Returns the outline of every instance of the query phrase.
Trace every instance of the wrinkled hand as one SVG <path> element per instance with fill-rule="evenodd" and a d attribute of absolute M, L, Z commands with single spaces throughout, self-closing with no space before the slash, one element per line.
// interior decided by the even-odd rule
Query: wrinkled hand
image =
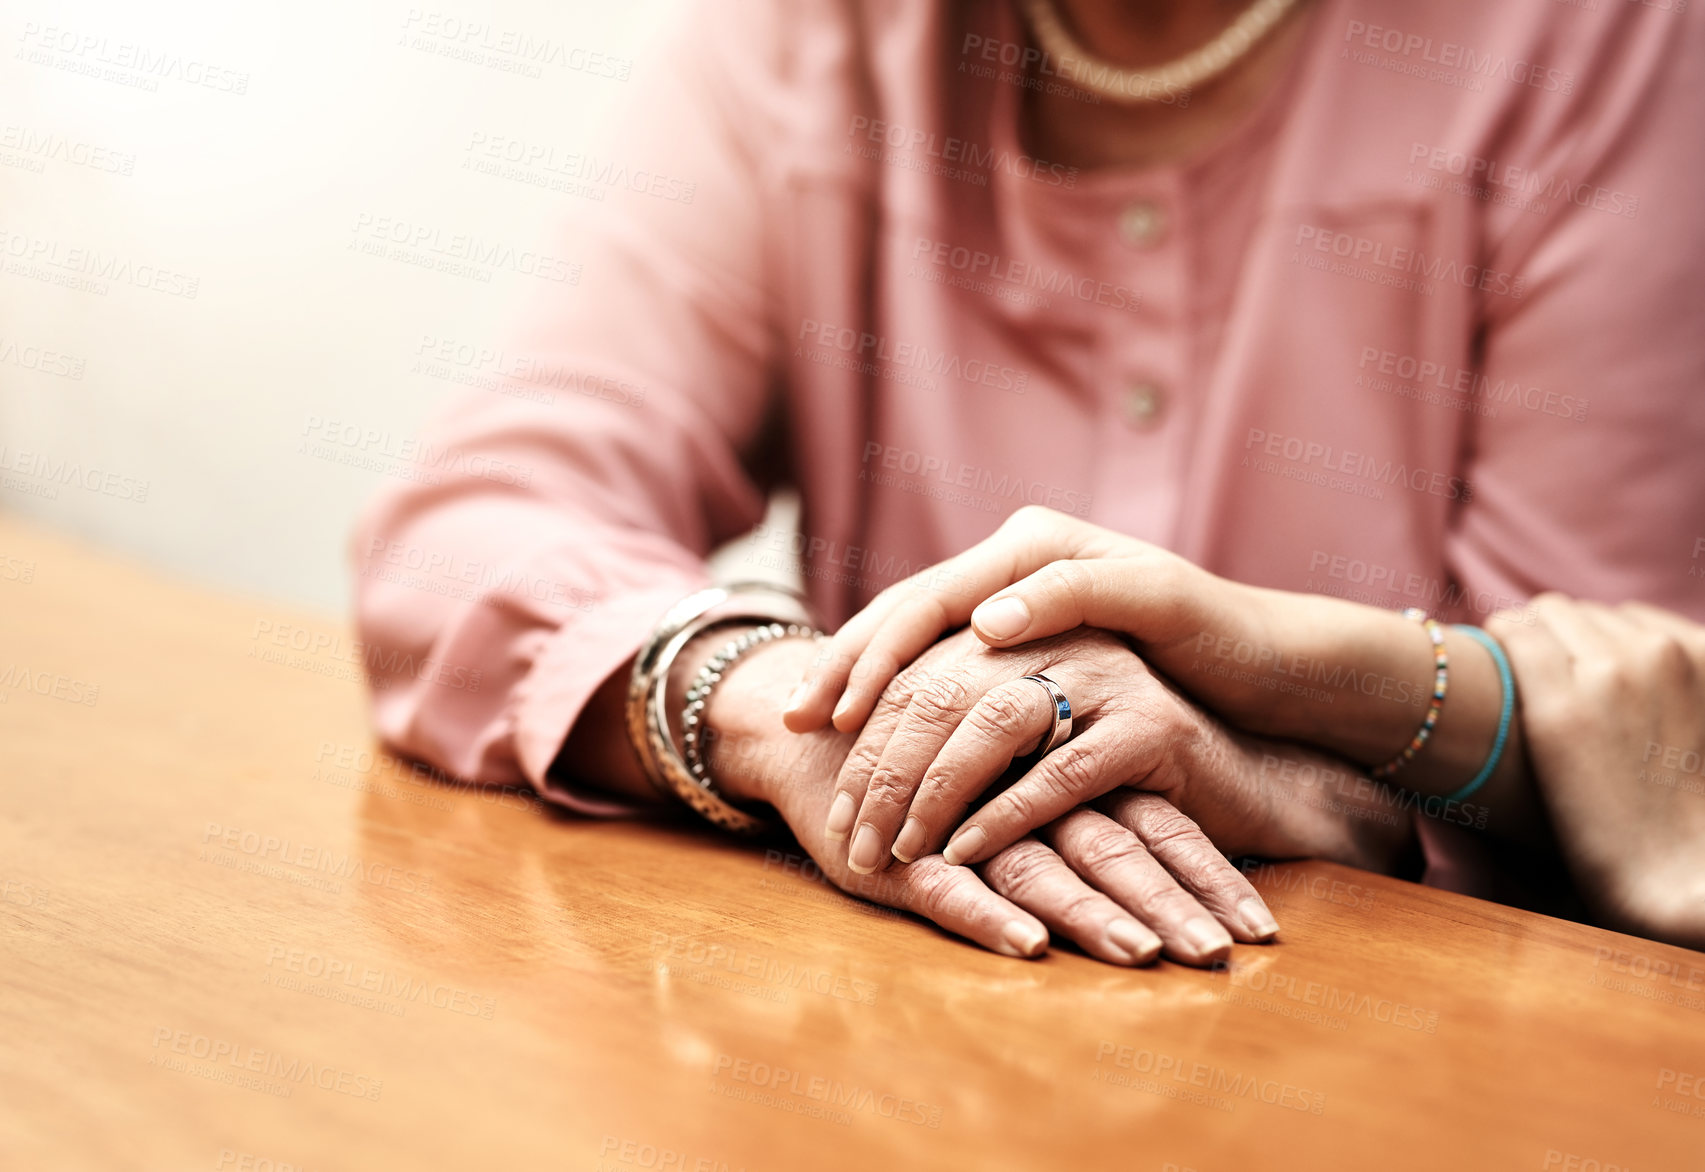
<path fill-rule="evenodd" d="M 1073 736 L 963 824 L 944 850 L 949 863 L 979 861 L 1028 832 L 1134 779 L 1163 797 L 1180 782 L 1171 759 L 1152 750 L 1181 731 L 1166 721 L 1171 712 L 1155 700 L 1159 685 L 1132 651 L 1108 633 L 1084 628 L 1006 652 L 985 647 L 967 630 L 942 639 L 901 672 L 882 696 L 842 768 L 826 831 L 835 839 L 851 836 L 848 859 L 855 872 L 870 873 L 891 855 L 903 862 L 938 849 L 971 804 L 1015 762 L 1037 748 L 1054 723 L 1054 705 L 1046 689 L 1022 677 L 1044 671 L 1065 691 L 1073 710 Z"/>
<path fill-rule="evenodd" d="M 1584 898 L 1599 920 L 1620 929 L 1694 948 L 1705 947 L 1705 643 L 1705 628 L 1657 608 L 1635 603 L 1612 607 L 1546 594 L 1533 601 L 1531 615 L 1495 616 L 1486 626 L 1505 646 L 1521 699 L 1522 723 L 1539 788 L 1556 828 L 1559 844 Z"/>
<path fill-rule="evenodd" d="M 978 869 L 950 865 L 937 853 L 872 874 L 857 874 L 847 865 L 844 850 L 822 830 L 832 789 L 825 774 L 816 784 L 793 784 L 775 792 L 776 809 L 830 880 L 849 894 L 920 915 L 942 927 L 1009 956 L 1034 957 L 1045 951 L 1050 932 L 1072 941 L 1091 956 L 1118 965 L 1143 965 L 1156 960 L 1164 941 L 1143 922 L 1189 922 L 1201 933 L 1189 958 L 1204 964 L 1225 958 L 1232 941 L 1140 846 L 1143 834 L 1177 858 L 1213 848 L 1174 809 L 1154 795 L 1129 794 L 1110 804 L 1106 813 L 1084 809 L 997 852 Z M 1214 852 L 1217 867 L 1185 867 L 1211 875 L 1205 897 L 1227 908 L 1254 894 L 1244 876 Z"/>
<path fill-rule="evenodd" d="M 1272 915 L 1226 860 L 1226 855 L 1327 858 L 1374 870 L 1391 870 L 1414 846 L 1411 822 L 1390 793 L 1331 756 L 1236 733 L 1194 708 L 1106 631 L 1081 629 L 1020 648 L 989 648 L 964 630 L 937 643 L 888 687 L 841 769 L 825 835 L 852 839 L 846 866 L 864 873 L 883 866 L 885 852 L 904 860 L 935 849 L 973 801 L 1042 736 L 1053 717 L 1048 697 L 1026 674 L 1044 669 L 1072 698 L 1075 736 L 969 817 L 948 842 L 947 862 L 978 862 L 1034 830 L 1101 890 L 1115 894 L 1160 935 L 1171 958 L 1199 964 L 1228 948 L 1231 937 L 1253 943 L 1273 936 Z M 1147 819 L 1120 819 L 1129 833 L 1102 845 L 1117 850 L 1118 861 L 1080 858 L 1060 837 L 1062 826 L 1084 824 L 1083 804 L 1130 811 L 1130 790 L 1146 790 Z"/>
<path fill-rule="evenodd" d="M 1081 629 L 1013 649 L 988 648 L 967 631 L 946 638 L 924 653 L 888 687 L 841 768 L 823 835 L 851 841 L 843 864 L 854 873 L 872 874 L 892 856 L 904 863 L 937 849 L 968 808 L 1045 735 L 1053 719 L 1047 691 L 1022 676 L 1042 670 L 1059 683 L 1074 705 L 1074 736 L 966 819 L 946 845 L 947 862 L 980 862 L 1033 831 L 1056 846 L 1069 864 L 1134 911 L 1163 939 L 1169 957 L 1200 964 L 1226 952 L 1233 937 L 1250 943 L 1271 938 L 1277 927 L 1266 907 L 1222 853 L 1332 857 L 1362 865 L 1386 865 L 1409 842 L 1408 820 L 1378 809 L 1379 791 L 1369 783 L 1341 797 L 1348 819 L 1325 803 L 1298 801 L 1295 787 L 1266 765 L 1281 760 L 1257 742 L 1222 729 L 1155 676 L 1122 642 L 1102 631 Z M 1122 835 L 1094 821 L 1095 811 L 1076 808 L 1095 801 L 1101 810 L 1147 809 L 1147 819 L 1124 818 Z M 1063 833 L 1088 827 L 1101 831 L 1098 856 L 1086 859 Z M 1141 807 L 1132 807 L 1130 789 L 1149 791 Z M 1314 754 L 1317 770 L 1332 771 L 1330 760 Z"/>
<path fill-rule="evenodd" d="M 830 880 L 853 895 L 914 913 L 993 950 L 1015 956 L 1036 956 L 1045 951 L 1050 930 L 1072 941 L 1094 957 L 1117 964 L 1148 964 L 1160 954 L 1163 939 L 1141 921 L 1146 917 L 1180 929 L 1167 929 L 1177 940 L 1185 922 L 1212 930 L 1185 953 L 1202 963 L 1223 957 L 1231 940 L 1172 879 L 1168 866 L 1194 876 L 1197 897 L 1230 914 L 1256 894 L 1247 881 L 1162 799 L 1144 794 L 1120 794 L 1095 810 L 1079 810 L 997 852 L 978 870 L 949 864 L 936 853 L 868 875 L 856 874 L 824 829 L 836 777 L 853 739 L 830 729 L 804 735 L 786 733 L 775 716 L 787 688 L 814 652 L 804 641 L 780 641 L 752 652 L 729 672 L 713 697 L 705 718 L 716 736 L 710 759 L 712 772 L 731 799 L 771 803 Z"/>

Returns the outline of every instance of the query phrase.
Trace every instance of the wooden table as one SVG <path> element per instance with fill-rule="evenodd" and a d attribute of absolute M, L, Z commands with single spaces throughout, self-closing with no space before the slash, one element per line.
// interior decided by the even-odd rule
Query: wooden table
<path fill-rule="evenodd" d="M 9 1169 L 360 1169 L 805 1170 L 846 1168 L 1393 1169 L 1672 1169 L 1705 1167 L 1705 956 L 1323 864 L 1270 868 L 1259 877 L 1285 927 L 1280 945 L 1239 949 L 1230 972 L 1114 969 L 1063 951 L 1031 964 L 996 957 L 824 887 L 795 856 L 747 849 L 696 829 L 589 823 L 551 814 L 527 796 L 438 785 L 374 750 L 348 630 L 312 617 L 186 588 L 0 519 L 1 922 L 0 1166 Z"/>

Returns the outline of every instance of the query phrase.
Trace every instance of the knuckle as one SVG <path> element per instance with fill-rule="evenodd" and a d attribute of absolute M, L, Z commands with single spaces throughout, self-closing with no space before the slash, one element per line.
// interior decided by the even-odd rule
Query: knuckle
<path fill-rule="evenodd" d="M 916 907 L 935 923 L 946 925 L 970 920 L 975 909 L 974 889 L 976 881 L 961 869 L 943 866 L 922 873 L 916 877 L 917 891 Z"/>
<path fill-rule="evenodd" d="M 1636 688 L 1639 667 L 1627 657 L 1618 656 L 1577 662 L 1577 677 L 1582 685 L 1577 696 L 1556 698 L 1559 710 L 1578 712 L 1590 708 L 1614 707 L 1624 703 Z"/>
<path fill-rule="evenodd" d="M 1027 896 L 1034 894 L 1038 886 L 1043 885 L 1052 865 L 1052 858 L 1046 848 L 1033 840 L 1026 840 L 1006 849 L 985 865 L 985 873 L 1001 892 L 1021 901 Z"/>
<path fill-rule="evenodd" d="M 973 694 L 969 682 L 957 672 L 937 676 L 913 694 L 910 707 L 917 717 L 935 725 L 957 723 L 958 719 L 973 702 Z"/>
<path fill-rule="evenodd" d="M 952 902 L 951 877 L 943 869 L 933 869 L 928 871 L 914 870 L 909 877 L 913 890 L 913 904 L 919 912 L 938 922 Z"/>
<path fill-rule="evenodd" d="M 1167 803 L 1162 807 L 1152 807 L 1144 811 L 1141 817 L 1142 827 L 1138 832 L 1151 850 L 1167 847 L 1188 849 L 1208 845 L 1208 841 L 1194 822 Z"/>
<path fill-rule="evenodd" d="M 1228 859 L 1203 836 L 1198 834 L 1194 838 L 1179 840 L 1167 854 L 1166 866 L 1181 875 L 1187 875 L 1192 886 L 1215 895 L 1225 895 L 1242 888 Z"/>
<path fill-rule="evenodd" d="M 878 768 L 871 776 L 866 793 L 866 804 L 874 806 L 891 806 L 904 804 L 910 797 L 913 791 L 913 783 L 903 775 L 890 768 Z"/>
<path fill-rule="evenodd" d="M 1038 783 L 1059 794 L 1085 798 L 1093 794 L 1100 782 L 1100 772 L 1095 753 L 1077 746 L 1074 742 L 1068 741 L 1044 759 L 1044 768 L 1038 769 L 1032 776 Z"/>
<path fill-rule="evenodd" d="M 1022 826 L 1035 826 L 1042 820 L 1038 817 L 1036 801 L 1026 786 L 1013 786 L 987 807 L 991 814 L 998 814 L 1000 821 Z"/>
<path fill-rule="evenodd" d="M 1056 524 L 1062 515 L 1056 511 L 1041 505 L 1026 504 L 1013 512 L 1002 525 L 1001 529 L 1022 533 L 1029 533 L 1047 529 Z"/>
<path fill-rule="evenodd" d="M 883 694 L 884 699 L 892 703 L 904 705 L 911 697 L 929 686 L 937 675 L 937 671 L 921 660 L 915 660 L 899 669 Z"/>
<path fill-rule="evenodd" d="M 1059 816 L 1061 812 L 1082 801 L 1089 800 L 1093 795 L 1074 782 L 1047 774 L 1034 774 L 1021 785 L 1015 785 L 1002 796 L 1022 804 L 1023 825 L 1034 826 Z"/>
<path fill-rule="evenodd" d="M 1195 711 L 1185 705 L 1176 694 L 1153 677 L 1148 675 L 1134 691 L 1130 701 L 1148 725 L 1146 740 L 1160 752 L 1156 756 L 1176 759 L 1186 755 L 1195 742 L 1204 735 L 1204 723 Z"/>
<path fill-rule="evenodd" d="M 1099 873 L 1139 865 L 1145 853 L 1141 844 L 1134 836 L 1111 824 L 1102 824 L 1082 835 L 1075 845 L 1078 858 L 1087 869 Z"/>
<path fill-rule="evenodd" d="M 860 779 L 868 779 L 877 769 L 880 759 L 881 745 L 867 744 L 860 741 L 850 750 L 844 761 L 841 773 L 842 781 L 852 783 L 841 787 L 855 790 L 862 788 Z"/>
<path fill-rule="evenodd" d="M 971 709 L 968 718 L 979 732 L 991 738 L 1020 731 L 1029 715 L 1023 703 L 1011 691 L 998 691 L 987 694 Z"/>
<path fill-rule="evenodd" d="M 1065 923 L 1081 928 L 1091 926 L 1103 920 L 1107 909 L 1105 897 L 1091 890 L 1079 888 L 1063 899 L 1056 912 Z"/>
<path fill-rule="evenodd" d="M 994 742 L 1002 739 L 1017 726 L 1013 724 L 1004 722 L 998 711 L 979 704 L 967 714 L 964 725 L 983 742 Z"/>
<path fill-rule="evenodd" d="M 1671 684 L 1685 682 L 1691 678 L 1694 668 L 1693 660 L 1681 639 L 1667 632 L 1657 635 L 1643 650 L 1648 672 L 1662 682 Z"/>
<path fill-rule="evenodd" d="M 1087 600 L 1092 589 L 1093 576 L 1083 562 L 1069 559 L 1061 559 L 1049 563 L 1039 572 L 1050 593 L 1057 593 L 1079 603 Z"/>
<path fill-rule="evenodd" d="M 1194 915 L 1197 909 L 1196 902 L 1180 888 L 1169 882 L 1158 882 L 1135 893 L 1134 897 L 1140 916 L 1151 924 L 1162 921 L 1186 919 Z"/>
<path fill-rule="evenodd" d="M 945 807 L 949 805 L 962 806 L 957 791 L 960 779 L 957 771 L 939 763 L 931 766 L 919 785 L 910 813 L 921 820 L 933 831 L 938 828 L 937 823 L 945 818 Z"/>

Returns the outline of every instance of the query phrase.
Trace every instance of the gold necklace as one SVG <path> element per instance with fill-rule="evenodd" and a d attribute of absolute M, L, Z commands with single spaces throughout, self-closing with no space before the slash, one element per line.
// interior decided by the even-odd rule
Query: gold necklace
<path fill-rule="evenodd" d="M 1150 69 L 1126 69 L 1096 58 L 1084 50 L 1066 29 L 1052 0 L 1019 0 L 1043 52 L 1055 60 L 1058 74 L 1080 87 L 1115 102 L 1130 104 L 1169 99 L 1218 77 L 1245 56 L 1294 7 L 1296 0 L 1258 0 L 1212 41 L 1175 60 Z"/>

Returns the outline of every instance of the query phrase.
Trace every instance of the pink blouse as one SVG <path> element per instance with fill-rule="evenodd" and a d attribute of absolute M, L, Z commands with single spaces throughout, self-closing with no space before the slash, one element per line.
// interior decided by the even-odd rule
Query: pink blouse
<path fill-rule="evenodd" d="M 650 77 L 634 79 L 635 110 L 617 161 L 680 182 L 618 185 L 571 256 L 582 264 L 579 284 L 549 284 L 533 321 L 481 390 L 470 392 L 425 438 L 422 475 L 382 494 L 354 539 L 360 623 L 382 736 L 400 751 L 476 781 L 521 783 L 591 814 L 620 808 L 546 776 L 580 709 L 674 600 L 707 581 L 706 553 L 760 521 L 768 487 L 795 484 L 803 501 L 803 536 L 758 533 L 742 548 L 755 565 L 803 553 L 805 581 L 826 622 L 837 623 L 886 585 L 981 540 L 1022 503 L 1044 504 L 1167 546 L 1225 576 L 1475 619 L 1545 588 L 1611 601 L 1638 597 L 1705 618 L 1705 214 L 1705 19 L 1653 3 L 1315 2 L 1299 54 L 1269 102 L 1214 148 L 1177 165 L 1082 171 L 1026 155 L 1017 138 L 1022 85 L 1060 85 L 1058 62 L 1020 70 L 1027 39 L 1010 0 L 702 0 Z"/>

